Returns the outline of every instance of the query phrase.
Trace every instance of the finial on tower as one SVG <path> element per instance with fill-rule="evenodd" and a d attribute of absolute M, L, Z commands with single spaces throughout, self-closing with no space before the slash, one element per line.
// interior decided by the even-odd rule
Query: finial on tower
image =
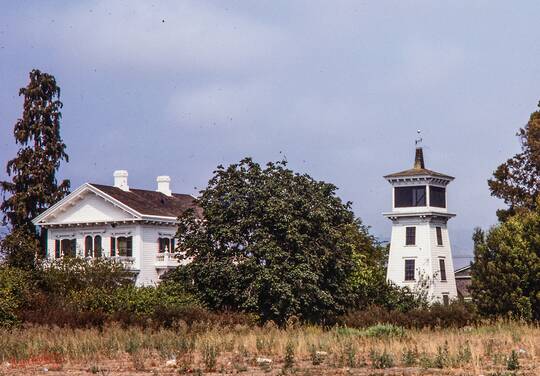
<path fill-rule="evenodd" d="M 415 141 L 416 151 L 415 156 L 414 169 L 424 169 L 425 167 L 423 155 L 423 150 L 421 146 L 422 140 L 421 134 L 421 130 L 417 130 L 417 135 L 418 135 Z"/>

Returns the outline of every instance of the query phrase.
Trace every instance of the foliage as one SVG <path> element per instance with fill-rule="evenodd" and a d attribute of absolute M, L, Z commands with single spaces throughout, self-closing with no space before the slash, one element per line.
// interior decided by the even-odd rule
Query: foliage
<path fill-rule="evenodd" d="M 380 306 L 372 306 L 362 309 L 354 309 L 337 318 L 336 323 L 351 328 L 365 328 L 372 327 L 378 329 L 371 329 L 378 333 L 387 329 L 379 329 L 379 324 L 391 324 L 398 327 L 415 328 L 434 327 L 461 327 L 477 323 L 479 319 L 475 313 L 473 307 L 469 304 L 457 302 L 452 302 L 447 306 L 440 304 L 434 304 L 428 307 L 415 308 L 405 312 L 394 309 L 390 309 Z"/>
<path fill-rule="evenodd" d="M 0 208 L 4 212 L 3 223 L 9 222 L 14 232 L 6 236 L 2 243 L 2 249 L 7 255 L 7 260 L 11 265 L 26 268 L 33 267 L 32 261 L 39 248 L 28 247 L 35 244 L 31 238 L 38 239 L 38 235 L 32 223 L 32 219 L 66 195 L 69 188 L 69 181 L 65 180 L 58 185 L 55 175 L 62 160 L 68 161 L 68 156 L 65 151 L 66 147 L 60 136 L 60 124 L 62 104 L 59 99 L 60 91 L 53 76 L 33 69 L 29 74 L 30 81 L 27 87 L 21 88 L 19 94 L 24 96 L 24 108 L 22 116 L 15 125 L 14 130 L 15 141 L 20 147 L 16 157 L 8 162 L 6 170 L 12 181 L 1 181 L 0 185 L 4 193 L 4 198 Z"/>
<path fill-rule="evenodd" d="M 471 293 L 480 313 L 488 316 L 505 315 L 526 319 L 540 320 L 540 254 L 540 214 L 536 212 L 523 212 L 512 217 L 505 222 L 493 228 L 486 234 L 480 229 L 476 230 L 473 238 L 475 245 L 475 260 L 472 266 L 472 278 Z"/>
<path fill-rule="evenodd" d="M 521 209 L 526 209 L 531 210 L 539 207 L 540 187 L 540 109 L 531 114 L 528 122 L 525 127 L 520 129 L 518 133 L 521 143 L 522 151 L 499 166 L 495 171 L 492 178 L 488 182 L 492 195 L 502 199 L 509 205 L 509 209 L 498 211 L 499 219 L 503 221 Z M 540 108 L 540 101 L 537 106 Z"/>
<path fill-rule="evenodd" d="M 507 360 L 507 370 L 512 370 L 510 371 L 518 370 L 520 367 L 518 355 L 516 351 L 514 350 L 513 349 L 510 355 Z"/>
<path fill-rule="evenodd" d="M 61 297 L 67 296 L 73 292 L 83 291 L 90 288 L 106 291 L 110 291 L 133 283 L 133 275 L 119 263 L 114 261 L 102 258 L 95 258 L 90 260 L 74 257 L 66 257 L 42 263 L 39 269 L 39 281 L 42 289 L 45 293 Z"/>
<path fill-rule="evenodd" d="M 259 314 L 263 320 L 272 320 L 282 325 L 288 317 L 295 316 L 308 321 L 321 321 L 348 308 L 353 297 L 350 278 L 360 289 L 364 284 L 353 281 L 365 278 L 359 273 L 357 277 L 351 275 L 358 265 L 371 265 L 370 253 L 375 251 L 365 229 L 360 222 L 355 220 L 349 203 L 343 203 L 336 195 L 336 186 L 316 180 L 307 175 L 300 175 L 286 168 L 286 162 L 268 163 L 265 168 L 247 158 L 226 168 L 219 165 L 206 189 L 202 191 L 197 203 L 204 209 L 204 220 L 198 219 L 193 212 L 181 217 L 178 233 L 179 247 L 185 257 L 193 262 L 179 268 L 175 277 L 191 285 L 194 292 L 212 309 L 230 308 Z M 359 256 L 364 251 L 366 257 Z"/>
<path fill-rule="evenodd" d="M 30 274 L 24 270 L 4 265 L 0 267 L 0 327 L 9 327 L 19 323 L 19 310 L 22 309 L 29 300 L 34 289 L 34 284 Z"/>

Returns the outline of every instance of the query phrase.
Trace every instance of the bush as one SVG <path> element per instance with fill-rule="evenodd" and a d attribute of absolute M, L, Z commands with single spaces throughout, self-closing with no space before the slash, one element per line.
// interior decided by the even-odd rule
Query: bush
<path fill-rule="evenodd" d="M 362 328 L 374 326 L 378 324 L 391 324 L 396 326 L 409 328 L 440 327 L 461 327 L 474 324 L 480 320 L 471 305 L 459 302 L 453 302 L 447 306 L 436 304 L 426 308 L 419 308 L 411 310 L 405 313 L 398 310 L 390 310 L 380 306 L 371 306 L 363 310 L 353 310 L 342 316 L 337 319 L 337 324 L 353 328 Z"/>
<path fill-rule="evenodd" d="M 27 305 L 34 290 L 34 285 L 30 273 L 17 268 L 6 266 L 0 266 L 0 327 L 9 327 L 15 325 L 20 322 L 19 311 Z"/>

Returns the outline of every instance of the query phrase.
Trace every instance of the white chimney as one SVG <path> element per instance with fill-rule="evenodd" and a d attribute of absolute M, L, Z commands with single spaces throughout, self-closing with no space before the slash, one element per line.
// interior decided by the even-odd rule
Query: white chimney
<path fill-rule="evenodd" d="M 156 180 L 157 182 L 157 192 L 160 192 L 168 196 L 169 196 L 173 195 L 170 189 L 170 182 L 171 180 L 169 176 L 158 176 Z"/>
<path fill-rule="evenodd" d="M 121 189 L 125 191 L 129 191 L 128 180 L 128 171 L 124 170 L 116 170 L 113 175 L 114 177 L 114 187 L 120 188 Z"/>

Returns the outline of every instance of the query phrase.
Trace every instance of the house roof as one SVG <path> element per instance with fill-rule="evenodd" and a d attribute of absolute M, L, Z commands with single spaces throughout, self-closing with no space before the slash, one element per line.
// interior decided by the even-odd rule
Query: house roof
<path fill-rule="evenodd" d="M 130 188 L 128 192 L 116 187 L 101 184 L 89 183 L 95 188 L 110 196 L 143 215 L 173 217 L 177 217 L 189 209 L 194 209 L 197 216 L 202 217 L 202 208 L 196 205 L 194 197 L 190 195 L 173 193 L 170 197 L 160 192 L 154 191 Z"/>

